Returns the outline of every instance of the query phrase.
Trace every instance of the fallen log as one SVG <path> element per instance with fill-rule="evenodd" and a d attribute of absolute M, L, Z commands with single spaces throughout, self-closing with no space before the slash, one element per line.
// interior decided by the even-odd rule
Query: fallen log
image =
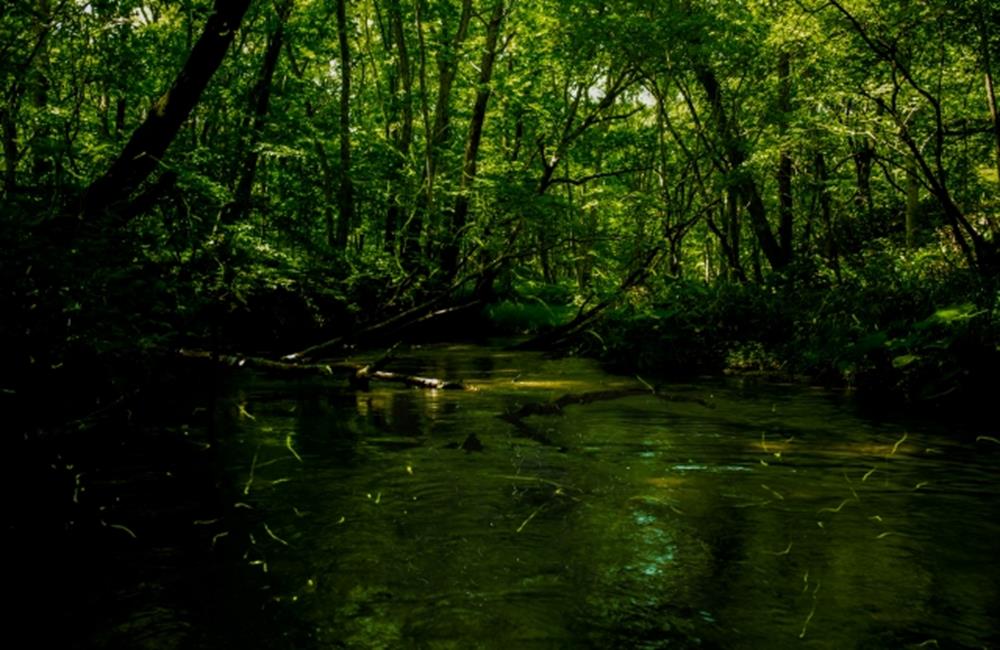
<path fill-rule="evenodd" d="M 204 350 L 180 348 L 177 352 L 179 356 L 190 359 L 208 361 L 238 368 L 248 368 L 260 370 L 287 373 L 335 375 L 335 370 L 345 373 L 357 371 L 358 366 L 344 362 L 324 364 L 304 364 L 284 362 L 258 357 L 239 355 L 223 355 Z"/>
<path fill-rule="evenodd" d="M 328 363 L 295 363 L 250 356 L 236 355 L 218 355 L 206 350 L 188 349 L 178 349 L 178 355 L 185 358 L 218 363 L 237 368 L 245 368 L 285 374 L 319 374 L 332 377 L 336 374 L 346 375 L 352 387 L 359 390 L 367 390 L 371 380 L 399 383 L 412 387 L 428 389 L 463 390 L 467 387 L 460 382 L 385 371 L 378 369 L 388 363 L 396 346 L 392 347 L 387 353 L 371 364 L 361 365 L 344 361 Z"/>
<path fill-rule="evenodd" d="M 460 382 L 443 380 L 441 379 L 416 376 L 384 371 L 376 371 L 367 375 L 372 379 L 389 382 L 403 383 L 408 386 L 429 389 L 465 390 L 466 386 Z"/>

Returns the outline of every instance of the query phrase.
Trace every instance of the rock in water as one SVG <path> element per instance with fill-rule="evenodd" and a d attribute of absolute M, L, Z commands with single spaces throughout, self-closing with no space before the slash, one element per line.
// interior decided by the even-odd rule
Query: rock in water
<path fill-rule="evenodd" d="M 475 452 L 479 452 L 483 451 L 484 447 L 482 443 L 474 433 L 470 433 L 462 443 L 461 448 L 468 453 Z"/>

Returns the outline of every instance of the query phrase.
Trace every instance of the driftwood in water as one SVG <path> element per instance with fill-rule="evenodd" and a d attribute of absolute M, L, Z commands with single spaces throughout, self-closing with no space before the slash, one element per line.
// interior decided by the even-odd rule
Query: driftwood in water
<path fill-rule="evenodd" d="M 389 382 L 403 383 L 408 386 L 420 388 L 432 389 L 463 390 L 466 388 L 461 382 L 444 380 L 436 378 L 430 378 L 383 371 L 377 371 L 369 374 L 371 379 Z"/>
<path fill-rule="evenodd" d="M 502 414 L 501 418 L 516 424 L 526 417 L 534 415 L 561 415 L 565 407 L 572 405 L 584 405 L 600 401 L 608 401 L 638 395 L 650 395 L 665 401 L 678 402 L 689 402 L 698 404 L 708 408 L 713 408 L 710 404 L 699 398 L 666 394 L 643 387 L 615 389 L 582 393 L 574 393 L 566 394 L 555 400 L 547 402 L 537 402 L 525 404 L 515 411 Z"/>
<path fill-rule="evenodd" d="M 517 437 L 530 439 L 544 446 L 558 447 L 557 443 L 550 437 L 536 428 L 527 423 L 523 420 L 510 414 L 503 414 L 498 417 L 511 423 L 517 430 Z M 562 447 L 559 449 L 566 449 Z"/>
<path fill-rule="evenodd" d="M 353 388 L 360 390 L 368 390 L 373 374 L 382 370 L 395 356 L 395 350 L 399 346 L 399 342 L 394 344 L 377 359 L 368 365 L 358 368 L 349 380 Z"/>
<path fill-rule="evenodd" d="M 699 398 L 661 393 L 652 387 L 636 387 L 629 388 L 566 394 L 553 401 L 527 403 L 516 410 L 503 413 L 497 417 L 510 423 L 517 429 L 519 437 L 529 438 L 545 446 L 558 446 L 550 437 L 526 422 L 524 418 L 534 415 L 561 415 L 565 407 L 572 405 L 584 405 L 600 401 L 608 401 L 638 395 L 650 395 L 662 400 L 674 402 L 692 402 L 708 408 L 713 408 L 711 404 Z M 560 446 L 560 450 L 565 450 L 565 447 Z"/>
<path fill-rule="evenodd" d="M 205 350 L 183 348 L 177 351 L 180 357 L 208 361 L 238 368 L 247 368 L 284 373 L 313 374 L 321 374 L 331 376 L 338 372 L 345 374 L 356 371 L 359 366 L 342 362 L 326 364 L 303 364 L 282 362 L 254 356 L 216 354 Z"/>
<path fill-rule="evenodd" d="M 364 366 L 348 362 L 339 362 L 323 364 L 309 364 L 278 361 L 258 357 L 235 355 L 217 355 L 205 350 L 181 349 L 177 353 L 184 358 L 208 361 L 239 368 L 248 368 L 270 372 L 300 374 L 319 374 L 330 376 L 337 374 L 347 375 L 352 387 L 361 390 L 367 390 L 370 381 L 374 380 L 397 383 L 419 388 L 434 389 L 460 390 L 466 388 L 461 382 L 389 372 L 378 369 L 388 363 L 392 358 L 394 347 L 373 363 Z"/>

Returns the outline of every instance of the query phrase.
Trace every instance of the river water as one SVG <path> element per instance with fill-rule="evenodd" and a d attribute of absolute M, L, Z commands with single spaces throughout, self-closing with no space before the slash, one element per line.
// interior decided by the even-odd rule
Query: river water
<path fill-rule="evenodd" d="M 722 381 L 668 386 L 669 400 L 645 394 L 568 406 L 561 415 L 533 415 L 513 424 L 497 415 L 565 395 L 643 386 L 638 378 L 610 376 L 586 359 L 547 360 L 538 354 L 444 344 L 406 352 L 392 370 L 465 381 L 470 391 L 418 390 L 382 384 L 365 393 L 332 390 L 330 380 L 278 380 L 252 376 L 239 380 L 221 411 L 221 453 L 237 509 L 252 513 L 251 524 L 236 532 L 217 521 L 218 542 L 244 549 L 229 589 L 249 589 L 237 576 L 259 574 L 252 587 L 284 623 L 262 624 L 261 648 L 275 646 L 295 628 L 295 645 L 320 648 L 980 648 L 1000 645 L 999 489 L 1000 441 L 996 431 L 962 431 L 862 418 L 843 396 L 800 387 L 748 387 Z"/>

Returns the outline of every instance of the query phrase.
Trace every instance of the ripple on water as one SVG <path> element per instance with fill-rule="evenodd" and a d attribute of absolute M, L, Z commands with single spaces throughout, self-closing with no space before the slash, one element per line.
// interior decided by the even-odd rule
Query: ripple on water
<path fill-rule="evenodd" d="M 453 393 L 380 388 L 362 399 L 319 401 L 306 409 L 272 391 L 265 434 L 248 421 L 239 423 L 248 441 L 230 448 L 235 479 L 242 486 L 255 448 L 280 456 L 288 434 L 304 462 L 258 469 L 260 482 L 288 474 L 295 480 L 249 494 L 262 519 L 292 546 L 267 545 L 275 593 L 297 596 L 295 614 L 317 629 L 321 644 L 337 647 L 735 647 L 901 647 L 934 639 L 942 646 L 987 646 L 1000 636 L 995 609 L 1000 578 L 992 547 L 1000 532 L 1000 508 L 994 487 L 1000 459 L 941 439 L 938 432 L 861 419 L 820 392 L 793 389 L 731 389 L 720 383 L 677 386 L 677 394 L 707 398 L 715 408 L 642 396 L 566 407 L 562 415 L 530 416 L 524 423 L 553 443 L 545 444 L 495 416 L 522 403 L 555 399 L 562 394 L 636 385 L 632 379 L 605 375 L 591 362 L 464 347 L 425 349 L 400 361 L 399 370 L 475 381 L 479 391 Z M 470 454 L 457 447 L 472 433 L 482 442 L 483 450 Z"/>

